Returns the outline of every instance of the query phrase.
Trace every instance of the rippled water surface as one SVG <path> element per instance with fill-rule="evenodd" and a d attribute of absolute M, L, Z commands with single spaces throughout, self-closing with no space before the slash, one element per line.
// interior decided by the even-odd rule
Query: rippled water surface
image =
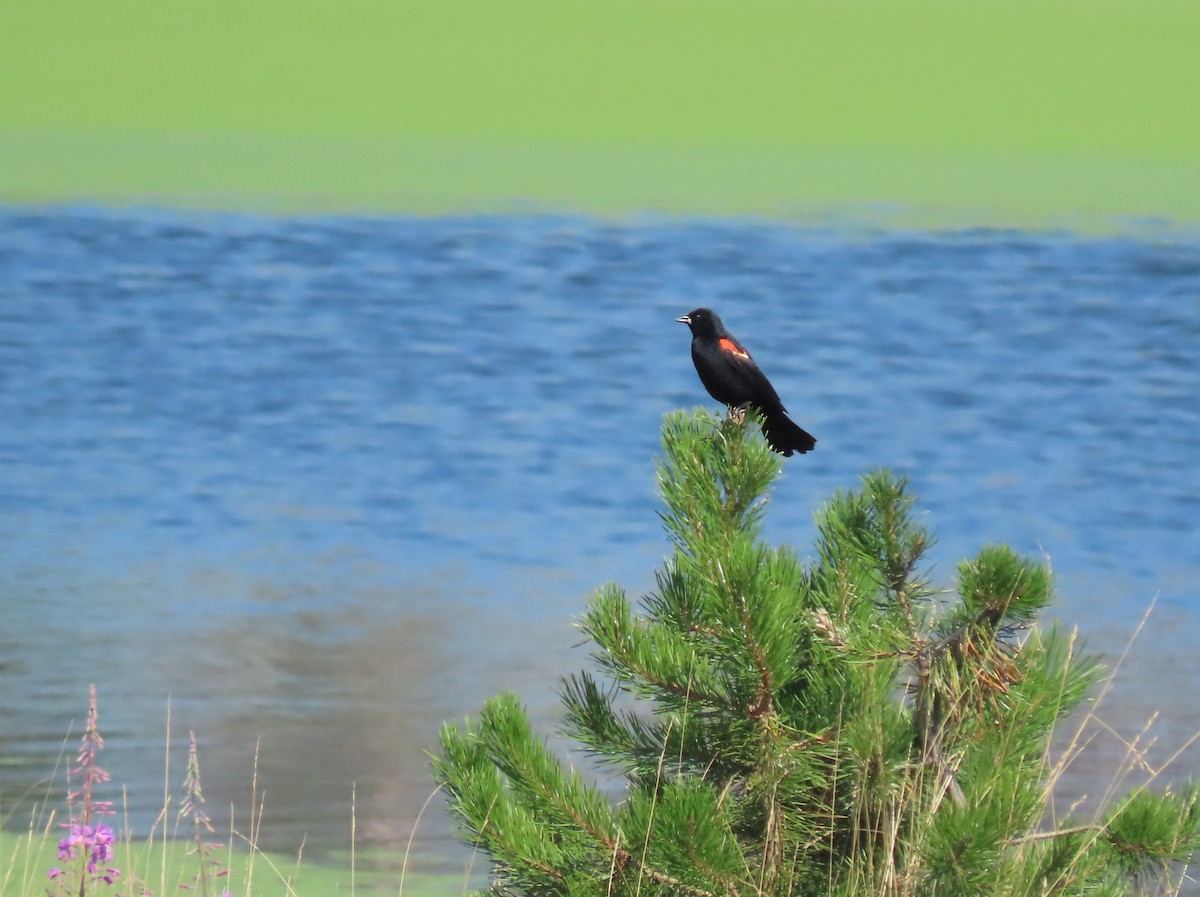
<path fill-rule="evenodd" d="M 304 219 L 11 208 L 0 212 L 0 805 L 5 826 L 26 828 L 29 802 L 64 793 L 62 752 L 71 753 L 95 681 L 113 781 L 127 785 L 130 821 L 144 830 L 161 804 L 169 717 L 174 785 L 189 727 L 198 734 L 208 804 L 248 813 L 256 749 L 269 845 L 317 852 L 349 843 L 352 792 L 361 841 L 403 845 L 431 788 L 426 759 L 442 720 L 463 717 L 500 688 L 516 688 L 550 732 L 555 678 L 588 662 L 571 625 L 590 589 L 611 578 L 644 592 L 664 552 L 653 475 L 662 413 L 708 401 L 690 365 L 687 330 L 672 319 L 702 303 L 716 308 L 769 374 L 799 422 L 820 439 L 815 453 L 790 459 L 774 494 L 767 535 L 807 547 L 814 507 L 871 467 L 891 466 L 910 476 L 939 540 L 932 552 L 935 579 L 947 583 L 956 562 L 991 540 L 1050 557 L 1059 579 L 1058 614 L 1114 659 L 1152 599 L 1158 604 L 1125 667 L 1110 718 L 1136 730 L 1154 708 L 1163 711 L 1163 743 L 1177 745 L 1199 726 L 1200 663 L 1191 645 L 1200 617 L 1200 242 L 1183 238 L 1094 238 L 1001 232 L 887 233 L 720 221 L 625 223 L 560 218 Z M 417 828 L 421 856 L 453 855 L 448 826 L 436 801 Z M 1200 771 L 1193 752 L 1177 768 Z"/>

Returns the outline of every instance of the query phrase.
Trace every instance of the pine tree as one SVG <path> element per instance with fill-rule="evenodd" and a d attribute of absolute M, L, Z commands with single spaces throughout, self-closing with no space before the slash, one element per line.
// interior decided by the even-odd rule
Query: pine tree
<path fill-rule="evenodd" d="M 564 764 L 534 732 L 516 695 L 504 694 L 487 701 L 477 722 L 444 726 L 434 770 L 466 837 L 491 857 L 492 893 L 506 895 L 773 895 L 1115 895 L 1169 888 L 1168 876 L 1200 846 L 1198 791 L 1136 791 L 1092 821 L 1054 820 L 1048 810 L 1052 779 L 1050 734 L 1105 673 L 1097 661 L 1080 655 L 1070 634 L 1035 623 L 1052 596 L 1049 568 L 994 545 L 959 566 L 953 592 L 936 593 L 921 568 L 931 535 L 917 522 L 906 481 L 886 471 L 869 474 L 856 491 L 839 492 L 817 514 L 815 556 L 803 562 L 791 548 L 770 546 L 760 537 L 767 491 L 781 466 L 748 422 L 679 412 L 665 420 L 659 478 L 672 554 L 637 610 L 620 587 L 610 584 L 596 592 L 582 621 L 602 678 L 584 671 L 563 682 L 565 732 L 625 780 L 623 794 L 602 787 Z"/>

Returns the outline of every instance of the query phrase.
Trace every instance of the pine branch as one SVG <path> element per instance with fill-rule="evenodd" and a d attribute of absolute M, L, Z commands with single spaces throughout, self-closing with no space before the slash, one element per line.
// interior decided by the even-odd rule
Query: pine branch
<path fill-rule="evenodd" d="M 1085 824 L 1067 828 L 1051 831 L 1031 833 L 1006 840 L 1006 846 L 1014 847 L 1029 843 L 1075 836 L 1080 834 L 1099 833 L 1104 832 L 1104 826 Z"/>
<path fill-rule="evenodd" d="M 774 713 L 774 692 L 771 670 L 767 663 L 765 655 L 754 635 L 754 626 L 744 593 L 730 583 L 720 560 L 716 560 L 715 565 L 719 585 L 731 598 L 739 616 L 740 633 L 743 638 L 746 652 L 753 662 L 759 683 L 754 699 L 746 709 L 747 714 L 751 721 L 761 725 Z"/>

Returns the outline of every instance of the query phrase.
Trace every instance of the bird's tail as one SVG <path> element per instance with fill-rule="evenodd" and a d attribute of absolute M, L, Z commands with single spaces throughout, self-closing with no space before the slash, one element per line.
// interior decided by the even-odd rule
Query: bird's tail
<path fill-rule="evenodd" d="M 781 412 L 763 417 L 762 431 L 768 443 L 773 450 L 786 456 L 790 456 L 794 453 L 804 454 L 815 447 L 816 439 Z"/>

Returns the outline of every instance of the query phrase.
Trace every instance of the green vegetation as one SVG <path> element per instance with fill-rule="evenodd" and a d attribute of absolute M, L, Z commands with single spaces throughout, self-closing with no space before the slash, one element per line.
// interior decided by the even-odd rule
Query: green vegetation
<path fill-rule="evenodd" d="M 325 870 L 310 864 L 238 850 L 224 851 L 219 854 L 228 872 L 212 890 L 213 895 L 248 884 L 247 893 L 284 896 L 296 893 L 349 893 L 349 874 L 344 870 Z M 175 894 L 183 884 L 192 888 L 200 863 L 190 852 L 192 846 L 185 840 L 172 842 L 118 842 L 115 850 L 122 874 L 112 886 L 100 884 L 87 888 L 90 894 L 126 893 L 132 881 L 156 894 Z M 52 830 L 20 834 L 0 830 L 0 895 L 35 895 L 49 893 L 53 886 L 46 873 L 61 862 L 56 855 L 60 831 Z"/>
<path fill-rule="evenodd" d="M 1073 636 L 1035 622 L 1052 597 L 1049 567 L 993 545 L 959 565 L 954 593 L 934 593 L 920 568 L 931 535 L 916 521 L 905 482 L 884 471 L 865 477 L 860 491 L 836 494 L 818 513 L 815 555 L 807 562 L 760 539 L 765 493 L 782 465 L 746 423 L 678 412 L 667 417 L 659 479 L 673 552 L 638 612 L 618 585 L 606 585 L 593 597 L 582 624 L 607 683 L 584 671 L 562 685 L 566 732 L 625 781 L 618 801 L 567 767 L 532 728 L 516 696 L 506 693 L 487 702 L 477 723 L 445 726 L 435 771 L 468 838 L 494 863 L 494 895 L 586 895 L 827 895 L 904 897 L 922 895 L 1115 895 L 1178 892 L 1182 867 L 1200 847 L 1200 788 L 1147 790 L 1156 775 L 1084 818 L 1059 817 L 1052 798 L 1055 783 L 1082 749 L 1079 733 L 1060 754 L 1050 741 L 1057 727 L 1105 675 L 1098 663 L 1077 653 Z"/>
<path fill-rule="evenodd" d="M 50 897 L 84 897 L 88 894 L 135 895 L 142 897 L 188 891 L 208 897 L 327 895 L 421 895 L 459 893 L 463 888 L 462 876 L 413 875 L 364 870 L 362 862 L 380 858 L 357 855 L 352 848 L 349 857 L 333 866 L 304 861 L 303 844 L 296 856 L 289 858 L 263 851 L 258 846 L 264 815 L 264 799 L 258 790 L 256 771 L 250 802 L 251 810 L 247 832 L 231 824 L 222 842 L 205 809 L 196 736 L 190 732 L 188 758 L 178 805 L 168 793 L 151 831 L 136 839 L 126 825 L 121 833 L 113 825 L 119 815 L 114 802 L 105 796 L 111 788 L 110 776 L 99 764 L 106 743 L 100 733 L 97 693 L 94 684 L 89 691 L 87 721 L 78 752 L 68 772 L 65 808 L 37 805 L 23 833 L 0 829 L 0 897 L 46 894 Z M 387 858 L 392 869 L 399 860 L 406 868 L 409 856 Z"/>
<path fill-rule="evenodd" d="M 1200 220 L 1200 117 L 1195 114 L 1194 85 L 1200 82 L 1200 7 L 1186 0 L 941 0 L 832 2 L 825 0 L 371 0 L 180 4 L 113 0 L 102 4 L 5 4 L 0 11 L 0 198 L 10 201 L 81 199 L 236 207 L 436 212 L 515 207 L 619 213 L 638 210 L 807 216 L 837 209 L 878 217 L 897 203 L 905 216 L 952 222 L 1085 223 L 1109 216 L 1161 216 L 1188 221 Z"/>
<path fill-rule="evenodd" d="M 462 893 L 464 883 L 461 875 L 439 878 L 409 875 L 401 889 L 396 873 L 351 872 L 350 864 L 330 865 L 297 856 L 288 857 L 241 847 L 220 850 L 213 855 L 228 874 L 209 882 L 209 893 L 215 896 L 226 891 L 246 897 L 335 897 L 339 895 L 363 897 L 424 897 Z M 195 880 L 200 865 L 187 840 L 165 842 L 134 839 L 120 840 L 116 847 L 116 861 L 122 865 L 122 876 L 111 886 L 99 884 L 87 892 L 98 895 L 142 893 L 133 889 L 135 883 L 151 894 L 164 895 L 201 892 Z M 60 862 L 56 856 L 59 830 L 18 833 L 0 829 L 0 894 L 4 897 L 27 897 L 46 894 L 53 886 L 46 873 Z"/>

